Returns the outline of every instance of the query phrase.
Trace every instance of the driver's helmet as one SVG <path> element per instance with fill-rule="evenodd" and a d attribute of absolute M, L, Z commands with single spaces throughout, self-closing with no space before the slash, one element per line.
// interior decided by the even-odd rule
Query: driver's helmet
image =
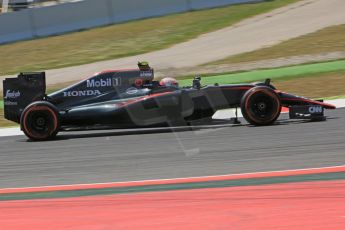
<path fill-rule="evenodd" d="M 178 87 L 178 83 L 176 79 L 170 77 L 166 77 L 162 79 L 161 79 L 159 83 L 160 86 L 171 87 L 171 86 Z"/>

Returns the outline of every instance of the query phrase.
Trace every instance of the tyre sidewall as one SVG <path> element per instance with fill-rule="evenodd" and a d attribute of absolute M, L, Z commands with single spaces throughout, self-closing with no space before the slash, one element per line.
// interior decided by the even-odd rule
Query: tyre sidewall
<path fill-rule="evenodd" d="M 275 122 L 278 118 L 280 114 L 281 110 L 281 103 L 280 99 L 278 95 L 275 91 L 268 87 L 264 86 L 259 86 L 251 89 L 246 92 L 243 96 L 241 100 L 241 109 L 243 116 L 250 124 L 255 125 L 261 126 L 264 125 L 269 125 Z M 262 120 L 258 118 L 253 114 L 252 114 L 249 102 L 250 102 L 251 97 L 258 93 L 262 93 L 265 94 L 270 97 L 274 100 L 276 105 L 274 110 L 270 119 L 264 120 Z"/>
<path fill-rule="evenodd" d="M 37 141 L 42 141 L 50 139 L 56 136 L 59 130 L 60 126 L 60 117 L 57 108 L 52 104 L 48 102 L 44 101 L 38 101 L 30 104 L 22 111 L 20 122 L 21 128 L 27 137 L 28 137 L 32 140 Z M 32 125 L 28 124 L 29 120 L 29 116 L 31 116 L 38 111 L 43 111 L 49 113 L 53 122 L 52 127 L 46 134 L 39 134 L 30 128 L 31 126 Z"/>

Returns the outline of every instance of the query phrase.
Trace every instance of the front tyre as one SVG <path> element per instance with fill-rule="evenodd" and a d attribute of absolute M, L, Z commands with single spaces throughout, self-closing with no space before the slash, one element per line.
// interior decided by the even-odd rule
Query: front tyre
<path fill-rule="evenodd" d="M 58 111 L 54 105 L 48 102 L 44 101 L 38 101 L 30 104 L 26 107 L 22 113 L 21 118 L 21 128 L 25 134 L 28 138 L 34 141 L 44 141 L 52 138 L 56 136 L 59 130 L 60 126 L 60 122 L 59 115 Z"/>
<path fill-rule="evenodd" d="M 279 97 L 275 91 L 268 87 L 264 86 L 257 86 L 247 91 L 244 95 L 241 100 L 241 109 L 243 116 L 250 124 L 258 126 L 270 125 L 274 123 L 278 118 L 280 114 L 281 110 L 281 102 Z"/>

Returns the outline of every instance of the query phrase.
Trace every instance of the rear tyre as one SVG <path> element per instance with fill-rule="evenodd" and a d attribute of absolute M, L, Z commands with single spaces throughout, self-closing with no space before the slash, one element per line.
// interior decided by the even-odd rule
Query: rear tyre
<path fill-rule="evenodd" d="M 57 134 L 59 130 L 60 126 L 60 122 L 59 115 L 57 108 L 52 104 L 48 102 L 44 101 L 37 101 L 39 102 L 34 102 L 30 104 L 26 107 L 22 113 L 21 118 L 21 128 L 25 134 L 28 138 L 34 141 L 43 141 L 48 140 L 54 138 Z"/>
<path fill-rule="evenodd" d="M 266 86 L 257 86 L 247 91 L 244 95 L 241 100 L 241 109 L 243 116 L 250 124 L 258 126 L 270 125 L 274 123 L 278 118 L 280 114 L 281 110 L 281 102 L 279 97 L 275 91 L 270 88 Z"/>

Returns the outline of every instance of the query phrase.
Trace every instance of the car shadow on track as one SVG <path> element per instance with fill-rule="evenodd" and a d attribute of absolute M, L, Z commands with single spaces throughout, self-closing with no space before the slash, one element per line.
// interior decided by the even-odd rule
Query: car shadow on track
<path fill-rule="evenodd" d="M 226 123 L 222 124 L 215 124 L 209 125 L 211 124 L 197 125 L 186 126 L 172 127 L 148 128 L 127 129 L 115 130 L 117 129 L 105 130 L 100 130 L 94 131 L 96 130 L 83 131 L 63 132 L 51 141 L 65 140 L 72 139 L 84 138 L 99 137 L 116 136 L 137 135 L 153 134 L 162 133 L 184 132 L 191 131 L 196 131 L 208 129 L 214 129 L 231 127 L 240 126 L 247 126 L 240 124 L 233 124 Z"/>

